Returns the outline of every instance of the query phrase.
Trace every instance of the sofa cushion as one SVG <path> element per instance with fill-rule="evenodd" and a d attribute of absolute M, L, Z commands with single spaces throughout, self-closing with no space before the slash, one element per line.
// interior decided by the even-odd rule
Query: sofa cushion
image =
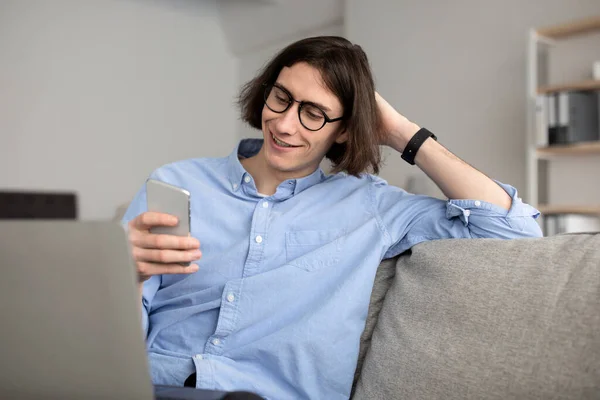
<path fill-rule="evenodd" d="M 375 276 L 373 287 L 370 298 L 370 303 L 366 320 L 365 327 L 361 336 L 358 360 L 352 388 L 353 393 L 354 392 L 366 354 L 370 344 L 373 332 L 387 292 L 392 283 L 392 280 L 395 274 L 397 258 L 392 258 L 381 261 Z"/>
<path fill-rule="evenodd" d="M 399 258 L 395 277 L 384 301 L 353 399 L 431 399 L 500 398 L 504 399 L 557 398 L 600 398 L 600 234 L 575 234 L 533 239 L 500 240 L 490 239 L 458 239 L 427 242 L 415 246 L 410 253 Z"/>

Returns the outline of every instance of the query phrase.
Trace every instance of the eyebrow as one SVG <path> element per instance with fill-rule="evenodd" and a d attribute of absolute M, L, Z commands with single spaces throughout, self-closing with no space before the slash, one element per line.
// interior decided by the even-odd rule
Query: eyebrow
<path fill-rule="evenodd" d="M 326 112 L 332 112 L 332 110 L 328 107 L 320 103 L 312 101 L 303 101 L 303 103 L 306 103 L 314 105 Z M 291 97 L 294 98 L 291 93 L 291 91 L 282 84 L 278 82 L 275 82 L 274 86 L 276 86 L 282 89 L 290 94 Z"/>

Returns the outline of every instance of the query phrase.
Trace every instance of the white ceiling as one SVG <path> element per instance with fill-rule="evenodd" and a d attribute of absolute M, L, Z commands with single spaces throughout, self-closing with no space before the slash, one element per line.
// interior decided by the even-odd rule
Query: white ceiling
<path fill-rule="evenodd" d="M 274 42 L 278 42 L 287 37 L 295 36 L 299 33 L 318 29 L 333 24 L 340 24 L 344 15 L 344 0 L 221 0 L 217 2 L 224 34 L 233 53 L 239 56 L 255 50 Z"/>

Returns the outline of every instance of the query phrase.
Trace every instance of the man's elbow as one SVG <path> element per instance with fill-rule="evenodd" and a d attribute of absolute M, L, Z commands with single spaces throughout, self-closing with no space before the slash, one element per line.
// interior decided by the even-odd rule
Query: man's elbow
<path fill-rule="evenodd" d="M 539 224 L 536 219 L 537 218 L 531 217 L 527 218 L 526 218 L 523 231 L 524 237 L 543 237 L 543 233 L 541 228 Z"/>

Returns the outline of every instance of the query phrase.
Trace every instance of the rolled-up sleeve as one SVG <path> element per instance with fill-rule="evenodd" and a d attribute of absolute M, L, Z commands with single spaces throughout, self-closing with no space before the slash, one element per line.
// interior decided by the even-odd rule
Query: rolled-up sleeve
<path fill-rule="evenodd" d="M 389 248 L 384 258 L 392 257 L 423 241 L 452 238 L 491 238 L 510 239 L 543 236 L 540 227 L 536 220 L 540 214 L 538 210 L 522 201 L 515 187 L 496 181 L 509 195 L 512 200 L 511 208 L 507 210 L 497 205 L 476 199 L 444 200 L 427 196 L 410 194 L 399 188 L 388 185 L 383 180 L 374 180 L 372 197 L 383 233 L 389 240 Z"/>
<path fill-rule="evenodd" d="M 543 234 L 536 220 L 541 213 L 529 204 L 524 203 L 518 195 L 516 188 L 496 181 L 510 196 L 512 200 L 511 208 L 507 210 L 494 204 L 477 200 L 451 200 L 447 201 L 446 219 L 459 218 L 468 229 L 472 238 L 498 238 L 509 239 L 523 237 L 538 237 Z"/>

